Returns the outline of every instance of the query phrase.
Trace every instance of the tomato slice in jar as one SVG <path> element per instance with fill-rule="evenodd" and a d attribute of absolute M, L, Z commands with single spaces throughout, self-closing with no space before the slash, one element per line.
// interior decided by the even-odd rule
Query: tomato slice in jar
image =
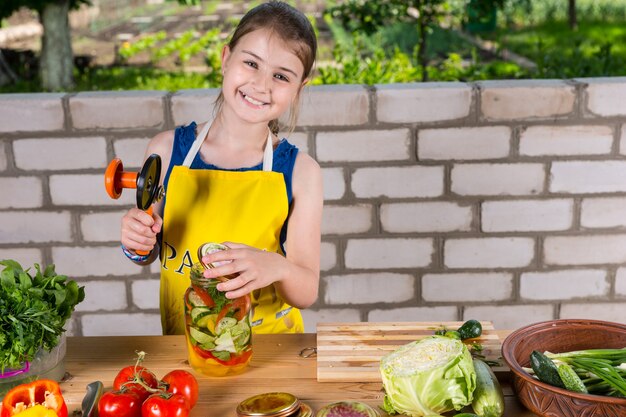
<path fill-rule="evenodd" d="M 249 312 L 251 308 L 251 302 L 250 295 L 246 294 L 245 296 L 240 297 L 225 305 L 222 309 L 218 314 L 216 321 L 216 323 L 219 323 L 221 319 L 225 317 L 230 311 L 234 311 L 233 317 L 239 321 L 243 319 Z"/>
<path fill-rule="evenodd" d="M 215 302 L 211 296 L 209 295 L 207 291 L 200 287 L 192 284 L 193 285 L 191 285 L 193 289 L 198 296 L 207 307 L 213 307 L 215 306 Z"/>

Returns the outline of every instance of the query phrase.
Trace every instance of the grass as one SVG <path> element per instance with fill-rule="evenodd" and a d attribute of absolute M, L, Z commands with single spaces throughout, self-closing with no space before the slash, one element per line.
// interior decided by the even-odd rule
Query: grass
<path fill-rule="evenodd" d="M 612 22 L 590 21 L 585 20 L 580 22 L 578 30 L 573 32 L 564 21 L 548 22 L 538 25 L 515 30 L 503 30 L 495 36 L 501 45 L 536 62 L 539 66 L 539 75 L 560 78 L 607 76 L 617 76 L 626 75 L 626 26 L 621 22 Z"/>

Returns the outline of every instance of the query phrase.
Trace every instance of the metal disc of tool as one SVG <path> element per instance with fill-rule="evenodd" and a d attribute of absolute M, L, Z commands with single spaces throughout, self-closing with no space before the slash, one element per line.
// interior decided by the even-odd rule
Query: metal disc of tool
<path fill-rule="evenodd" d="M 161 160 L 159 155 L 155 154 L 151 154 L 147 159 L 143 166 L 141 171 L 137 178 L 137 196 L 136 194 L 137 207 L 143 210 L 147 210 L 155 200 L 157 196 L 161 170 Z"/>

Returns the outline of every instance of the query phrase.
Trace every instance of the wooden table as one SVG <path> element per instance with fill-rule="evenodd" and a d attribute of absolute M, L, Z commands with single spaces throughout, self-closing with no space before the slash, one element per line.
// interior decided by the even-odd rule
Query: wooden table
<path fill-rule="evenodd" d="M 377 408 L 383 402 L 382 383 L 316 382 L 316 358 L 301 358 L 298 353 L 304 348 L 316 345 L 316 334 L 300 334 L 296 335 L 253 335 L 254 354 L 248 370 L 237 376 L 217 378 L 208 377 L 194 372 L 200 385 L 199 401 L 191 413 L 191 417 L 236 417 L 235 409 L 239 402 L 251 396 L 265 392 L 284 391 L 293 394 L 311 406 L 314 411 L 329 403 L 345 400 L 356 400 L 365 402 Z M 135 351 L 145 351 L 147 355 L 144 364 L 160 378 L 173 369 L 191 370 L 186 359 L 187 354 L 184 336 L 126 336 L 122 337 L 68 337 L 65 365 L 70 377 L 61 385 L 71 416 L 73 411 L 78 411 L 88 383 L 97 380 L 103 381 L 105 390 L 110 390 L 115 376 L 122 367 L 134 364 Z M 515 397 L 505 375 L 500 375 L 505 396 L 505 417 L 535 417 Z M 502 340 L 507 332 L 501 332 Z"/>

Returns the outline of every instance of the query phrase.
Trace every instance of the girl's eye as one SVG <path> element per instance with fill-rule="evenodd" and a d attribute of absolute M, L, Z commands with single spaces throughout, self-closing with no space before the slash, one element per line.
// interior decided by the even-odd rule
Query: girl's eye
<path fill-rule="evenodd" d="M 257 66 L 256 62 L 252 61 L 244 61 L 244 64 L 250 67 L 254 68 L 258 68 L 258 64 Z"/>
<path fill-rule="evenodd" d="M 278 73 L 274 75 L 274 77 L 282 81 L 287 81 L 288 83 L 289 79 L 287 77 L 282 74 Z"/>

